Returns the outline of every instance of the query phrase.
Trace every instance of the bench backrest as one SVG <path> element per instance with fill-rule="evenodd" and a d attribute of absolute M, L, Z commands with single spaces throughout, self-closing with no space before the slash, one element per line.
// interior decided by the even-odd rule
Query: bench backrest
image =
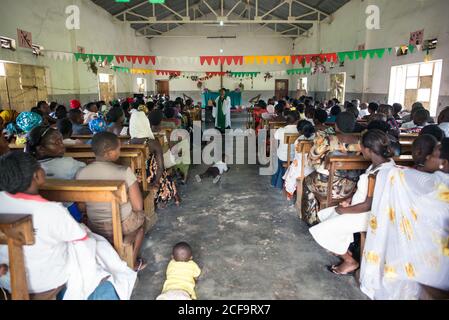
<path fill-rule="evenodd" d="M 128 200 L 126 185 L 124 181 L 107 180 L 92 180 L 87 181 L 79 180 L 75 181 L 61 180 L 47 180 L 46 184 L 41 188 L 40 192 L 43 197 L 51 201 L 60 202 L 111 203 L 112 211 L 113 241 L 114 247 L 122 259 L 126 261 L 130 267 L 133 267 L 134 261 L 125 255 L 123 240 L 123 236 L 120 211 L 120 205 L 125 204 Z"/>
<path fill-rule="evenodd" d="M 1 213 L 0 216 L 0 245 L 8 245 L 9 264 L 11 280 L 12 300 L 29 300 L 29 296 L 23 251 L 22 246 L 29 246 L 34 245 L 35 241 L 33 224 L 31 215 L 5 214 Z"/>
<path fill-rule="evenodd" d="M 355 171 L 356 170 L 366 170 L 371 164 L 371 162 L 367 160 L 362 156 L 331 156 L 329 159 L 329 176 L 327 194 L 326 204 L 321 208 L 330 207 L 334 205 L 336 200 L 332 199 L 332 190 L 334 178 L 337 170 Z M 397 165 L 406 166 L 413 166 L 414 162 L 412 156 L 404 155 L 393 159 Z"/>

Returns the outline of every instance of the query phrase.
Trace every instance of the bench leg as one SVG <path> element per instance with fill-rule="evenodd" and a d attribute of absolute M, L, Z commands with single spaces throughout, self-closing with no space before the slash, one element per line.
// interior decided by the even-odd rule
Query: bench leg
<path fill-rule="evenodd" d="M 17 244 L 14 239 L 9 238 L 8 241 L 9 261 L 10 265 L 11 285 L 12 293 L 12 300 L 29 300 L 29 296 L 25 266 L 22 246 Z"/>
<path fill-rule="evenodd" d="M 302 212 L 302 206 L 303 198 L 302 200 L 303 194 L 303 188 L 304 178 L 303 180 L 302 178 L 297 180 L 297 194 L 296 207 L 298 215 L 298 216 L 301 220 L 303 219 Z"/>

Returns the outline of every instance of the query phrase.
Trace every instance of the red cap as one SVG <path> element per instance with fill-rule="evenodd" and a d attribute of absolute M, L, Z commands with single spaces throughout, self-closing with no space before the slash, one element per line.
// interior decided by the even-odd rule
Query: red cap
<path fill-rule="evenodd" d="M 80 101 L 76 100 L 71 100 L 70 103 L 70 108 L 73 109 L 78 109 L 82 106 L 81 105 Z"/>

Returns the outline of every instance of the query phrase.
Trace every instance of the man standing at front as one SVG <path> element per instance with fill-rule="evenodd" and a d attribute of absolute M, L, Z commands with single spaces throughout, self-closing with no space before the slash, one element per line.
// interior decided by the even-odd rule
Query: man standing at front
<path fill-rule="evenodd" d="M 226 89 L 222 88 L 220 91 L 220 97 L 218 97 L 216 101 L 216 105 L 213 110 L 213 116 L 215 119 L 215 126 L 220 132 L 224 133 L 226 129 L 231 129 L 231 99 L 226 94 Z"/>

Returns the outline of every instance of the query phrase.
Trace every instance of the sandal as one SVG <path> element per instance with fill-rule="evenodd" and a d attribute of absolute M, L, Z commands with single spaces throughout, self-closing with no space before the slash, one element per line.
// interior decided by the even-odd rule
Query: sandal
<path fill-rule="evenodd" d="M 334 266 L 329 266 L 327 267 L 328 271 L 336 275 L 341 276 L 355 276 L 356 271 L 360 269 L 358 268 L 352 272 L 346 273 L 341 273 L 336 270 L 336 268 L 339 266 L 332 265 Z"/>
<path fill-rule="evenodd" d="M 140 272 L 144 270 L 148 265 L 148 264 L 144 259 L 140 258 L 138 258 L 136 262 L 137 262 L 137 267 L 133 270 L 136 272 Z"/>

